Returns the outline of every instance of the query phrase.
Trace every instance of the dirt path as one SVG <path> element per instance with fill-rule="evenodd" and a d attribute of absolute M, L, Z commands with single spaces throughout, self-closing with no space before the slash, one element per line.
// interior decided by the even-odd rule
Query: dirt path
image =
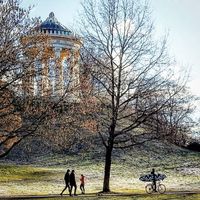
<path fill-rule="evenodd" d="M 53 198 L 57 198 L 62 199 L 70 196 L 68 195 L 62 195 L 64 196 L 56 195 L 24 195 L 22 196 L 0 196 L 0 200 L 23 200 L 34 199 L 38 199 L 49 198 L 49 199 Z M 134 193 L 130 194 L 124 193 L 116 193 L 104 194 L 90 193 L 88 194 L 75 196 L 77 197 L 75 198 L 80 197 L 86 197 L 90 198 L 99 196 L 110 197 L 108 196 L 125 197 L 129 197 L 133 196 L 144 197 L 149 196 L 149 194 L 138 194 Z M 200 194 L 200 191 L 175 191 L 171 192 L 167 192 L 164 194 L 169 194 L 169 195 L 173 194 L 178 195 L 196 194 Z M 153 195 L 155 194 L 150 194 Z"/>

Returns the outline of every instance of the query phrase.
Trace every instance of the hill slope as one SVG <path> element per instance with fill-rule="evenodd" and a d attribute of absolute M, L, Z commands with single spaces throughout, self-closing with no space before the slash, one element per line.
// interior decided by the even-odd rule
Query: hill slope
<path fill-rule="evenodd" d="M 2 160 L 0 167 L 0 182 L 1 194 L 58 194 L 63 189 L 64 185 L 63 177 L 66 169 L 75 169 L 78 184 L 79 182 L 79 176 L 83 173 L 86 177 L 86 192 L 99 192 L 102 188 L 104 164 L 104 149 L 99 147 L 97 148 L 93 148 L 87 151 L 65 154 L 51 154 L 38 156 L 32 155 L 29 160 L 19 162 L 15 160 L 6 159 Z M 164 183 L 169 191 L 175 190 L 190 191 L 194 191 L 199 190 L 200 180 L 200 155 L 198 152 L 194 152 L 166 143 L 156 141 L 152 141 L 140 147 L 134 147 L 133 149 L 125 151 L 114 151 L 113 156 L 111 178 L 111 188 L 113 191 L 124 192 L 144 192 L 144 187 L 146 183 L 139 181 L 140 175 L 148 174 L 152 168 L 155 168 L 157 172 L 166 174 L 167 178 Z"/>

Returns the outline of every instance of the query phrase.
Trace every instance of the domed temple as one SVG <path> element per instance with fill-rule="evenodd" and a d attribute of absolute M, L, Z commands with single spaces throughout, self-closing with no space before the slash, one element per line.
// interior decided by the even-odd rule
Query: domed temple
<path fill-rule="evenodd" d="M 47 96 L 50 95 L 61 96 L 65 91 L 66 87 L 76 87 L 79 83 L 79 77 L 80 57 L 79 52 L 81 45 L 81 40 L 76 37 L 74 33 L 57 21 L 54 14 L 55 13 L 51 12 L 45 21 L 39 24 L 36 28 L 34 34 L 46 34 L 50 39 L 51 53 L 56 57 L 60 64 L 51 62 L 51 58 L 47 63 L 37 63 L 35 67 L 42 69 L 43 73 L 35 77 L 29 84 L 31 85 L 28 90 L 29 95 Z"/>
<path fill-rule="evenodd" d="M 47 33 L 53 36 L 58 35 L 67 36 L 65 35 L 69 36 L 73 36 L 73 33 L 68 29 L 64 26 L 58 22 L 58 21 L 55 17 L 54 13 L 52 11 L 49 15 L 49 17 L 37 27 L 37 30 L 43 33 Z"/>

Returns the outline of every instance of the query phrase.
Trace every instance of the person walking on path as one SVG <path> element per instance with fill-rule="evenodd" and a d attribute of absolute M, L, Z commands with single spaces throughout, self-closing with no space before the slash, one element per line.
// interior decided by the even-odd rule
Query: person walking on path
<path fill-rule="evenodd" d="M 83 195 L 84 193 L 85 195 L 85 187 L 84 189 L 85 183 L 85 177 L 82 173 L 80 179 L 80 189 Z"/>
<path fill-rule="evenodd" d="M 72 170 L 70 176 L 70 196 L 72 196 L 72 191 L 74 186 L 74 194 L 76 197 L 76 191 L 77 187 L 75 177 L 75 172 L 76 171 Z"/>
<path fill-rule="evenodd" d="M 61 193 L 59 194 L 62 195 L 64 191 L 68 188 L 69 194 L 71 194 L 70 189 L 70 171 L 69 168 L 65 174 L 64 178 L 65 182 L 65 187 Z"/>

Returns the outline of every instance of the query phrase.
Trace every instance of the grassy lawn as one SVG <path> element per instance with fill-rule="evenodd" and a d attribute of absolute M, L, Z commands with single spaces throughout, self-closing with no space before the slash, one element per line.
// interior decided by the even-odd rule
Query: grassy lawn
<path fill-rule="evenodd" d="M 151 199 L 166 200 L 176 199 L 177 200 L 186 198 L 180 195 L 176 196 L 172 195 L 149 195 L 145 195 L 144 186 L 145 188 L 146 183 L 139 181 L 139 177 L 150 172 L 153 166 L 157 172 L 166 174 L 167 178 L 163 182 L 166 186 L 168 192 L 173 191 L 200 191 L 200 154 L 187 151 L 170 151 L 164 157 L 161 151 L 138 152 L 138 151 L 131 154 L 125 154 L 120 157 L 115 156 L 113 160 L 110 184 L 112 192 L 119 192 L 125 194 L 135 194 L 135 196 L 123 197 L 103 197 L 78 197 L 78 199 L 84 200 L 88 198 L 95 199 L 125 199 L 143 199 L 147 200 Z M 95 155 L 95 157 L 89 153 L 81 154 L 70 156 L 53 155 L 53 156 L 39 158 L 30 164 L 14 164 L 4 160 L 0 165 L 0 196 L 33 195 L 58 195 L 64 187 L 64 182 L 63 178 L 67 169 L 75 169 L 76 173 L 77 185 L 79 186 L 79 178 L 82 173 L 86 176 L 86 193 L 96 193 L 102 190 L 104 164 L 103 162 L 102 155 Z M 198 195 L 188 196 L 187 194 L 187 199 L 200 199 Z M 80 194 L 79 187 L 76 193 Z"/>

